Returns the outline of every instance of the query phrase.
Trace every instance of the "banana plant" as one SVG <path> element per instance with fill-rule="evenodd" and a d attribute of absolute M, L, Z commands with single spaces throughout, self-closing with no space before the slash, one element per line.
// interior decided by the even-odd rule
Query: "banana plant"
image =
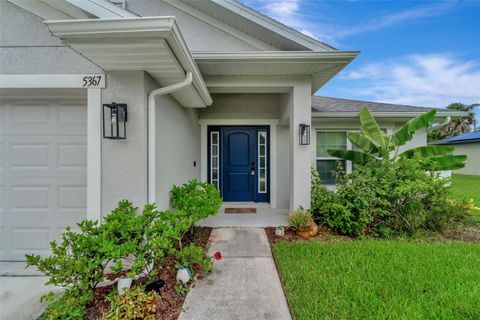
<path fill-rule="evenodd" d="M 388 135 L 384 134 L 370 111 L 366 107 L 361 110 L 359 115 L 361 127 L 359 132 L 348 132 L 347 136 L 351 143 L 359 148 L 361 151 L 349 150 L 326 150 L 329 154 L 335 157 L 361 164 L 369 161 L 385 159 L 393 162 L 400 158 L 411 158 L 418 156 L 431 162 L 435 170 L 451 170 L 463 168 L 467 157 L 464 155 L 453 155 L 453 147 L 449 146 L 422 146 L 413 148 L 405 151 L 399 154 L 399 148 L 411 140 L 417 130 L 427 127 L 434 118 L 437 110 L 432 110 L 413 118 L 408 121 L 392 135 Z"/>

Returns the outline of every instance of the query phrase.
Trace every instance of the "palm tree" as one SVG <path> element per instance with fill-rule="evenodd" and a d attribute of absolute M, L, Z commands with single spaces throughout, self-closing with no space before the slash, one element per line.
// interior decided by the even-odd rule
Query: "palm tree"
<path fill-rule="evenodd" d="M 454 136 L 472 131 L 472 126 L 474 131 L 476 130 L 475 108 L 480 106 L 480 103 L 474 103 L 469 105 L 460 103 L 451 103 L 446 109 L 452 110 L 463 111 L 467 113 L 467 115 L 463 117 L 458 119 L 454 119 L 447 124 L 439 128 L 433 128 L 429 133 L 428 138 L 429 142 L 438 140 Z"/>

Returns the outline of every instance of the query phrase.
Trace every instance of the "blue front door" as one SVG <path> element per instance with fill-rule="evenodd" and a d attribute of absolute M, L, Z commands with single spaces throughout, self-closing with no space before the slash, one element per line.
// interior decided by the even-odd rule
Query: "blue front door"
<path fill-rule="evenodd" d="M 224 201 L 254 201 L 254 188 L 255 166 L 255 128 L 239 128 L 231 127 L 222 129 L 222 137 L 223 143 L 222 147 L 223 163 L 223 195 Z"/>
<path fill-rule="evenodd" d="M 217 161 L 221 164 L 218 166 L 220 179 L 218 186 L 220 190 L 224 201 L 244 201 L 269 202 L 268 181 L 268 127 L 212 127 L 210 130 L 210 137 L 212 137 L 212 132 L 217 133 L 220 137 L 218 145 L 220 146 L 219 154 L 220 162 L 215 157 L 216 151 L 213 155 L 210 151 L 210 165 L 209 172 L 211 173 L 210 182 L 216 183 L 216 165 Z M 211 150 L 215 149 L 216 139 L 212 142 L 210 139 L 210 150 Z"/>

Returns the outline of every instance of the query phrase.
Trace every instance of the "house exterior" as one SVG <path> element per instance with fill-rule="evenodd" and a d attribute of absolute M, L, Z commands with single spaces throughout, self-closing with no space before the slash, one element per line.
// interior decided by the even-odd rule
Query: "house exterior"
<path fill-rule="evenodd" d="M 448 145 L 454 147 L 454 155 L 466 155 L 467 159 L 465 163 L 465 167 L 457 170 L 454 172 L 460 174 L 472 175 L 476 175 L 480 176 L 480 131 L 476 131 L 467 133 L 444 139 L 430 143 L 433 145 Z"/>
<path fill-rule="evenodd" d="M 337 163 L 325 151 L 330 148 L 352 148 L 344 132 L 359 129 L 358 112 L 360 106 L 369 106 L 385 131 L 390 132 L 412 117 L 424 112 L 425 108 L 372 103 L 311 96 L 358 55 L 357 51 L 340 51 L 275 21 L 233 0 L 216 1 L 172 0 L 153 1 L 127 0 L 120 6 L 106 0 L 73 0 L 43 1 L 1 0 L 0 5 L 0 138 L 1 260 L 23 260 L 25 253 L 49 254 L 49 240 L 57 239 L 65 227 L 86 218 L 99 220 L 122 199 L 129 199 L 139 206 L 153 201 L 162 209 L 169 208 L 169 189 L 194 178 L 209 182 L 218 187 L 225 201 L 266 203 L 269 207 L 290 210 L 310 206 L 310 167 L 317 167 L 326 183 L 334 183 L 330 173 Z M 109 139 L 106 131 L 122 129 L 126 129 L 126 139 Z M 115 112 L 113 117 L 105 105 L 126 104 L 126 114 Z M 419 132 L 408 146 L 426 144 L 426 132 Z M 440 121 L 456 116 L 456 112 L 441 110 L 437 114 Z M 300 143 L 300 139 L 309 139 L 310 144 Z M 351 170 L 351 164 L 345 163 L 347 170 Z"/>

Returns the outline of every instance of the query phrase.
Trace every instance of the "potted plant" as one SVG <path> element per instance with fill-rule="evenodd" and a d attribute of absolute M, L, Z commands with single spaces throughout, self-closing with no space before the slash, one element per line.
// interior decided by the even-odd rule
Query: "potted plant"
<path fill-rule="evenodd" d="M 118 279 L 117 286 L 118 291 L 120 294 L 129 289 L 130 289 L 133 279 L 135 275 L 130 272 L 127 272 L 125 276 Z"/>
<path fill-rule="evenodd" d="M 275 230 L 275 235 L 279 237 L 281 237 L 285 236 L 285 230 L 283 226 L 277 226 Z"/>
<path fill-rule="evenodd" d="M 316 224 L 313 220 L 311 213 L 307 210 L 306 210 L 301 207 L 298 210 L 290 214 L 288 219 L 289 227 L 296 232 L 297 235 L 305 239 L 309 239 L 311 237 L 316 235 L 318 231 L 318 228 Z"/>

